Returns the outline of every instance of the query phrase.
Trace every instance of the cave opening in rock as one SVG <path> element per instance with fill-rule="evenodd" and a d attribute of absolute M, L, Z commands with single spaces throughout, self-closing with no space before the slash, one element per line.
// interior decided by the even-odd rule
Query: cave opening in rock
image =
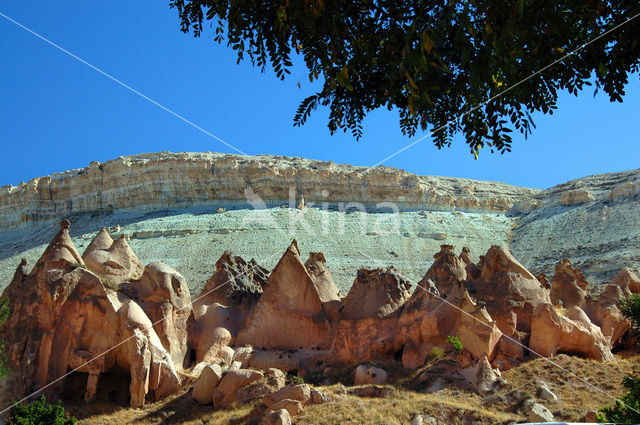
<path fill-rule="evenodd" d="M 588 359 L 589 357 L 584 352 L 568 350 L 559 350 L 556 355 L 564 354 L 569 356 L 582 358 L 584 359 Z"/>
<path fill-rule="evenodd" d="M 95 396 L 95 401 L 102 402 L 124 406 L 128 406 L 130 401 L 130 392 L 129 387 L 131 378 L 129 373 L 121 371 L 115 371 L 107 373 L 100 373 Z M 60 395 L 63 400 L 70 401 L 80 401 L 84 399 L 87 389 L 87 383 L 89 378 L 89 374 L 85 372 L 74 372 L 66 378 Z"/>

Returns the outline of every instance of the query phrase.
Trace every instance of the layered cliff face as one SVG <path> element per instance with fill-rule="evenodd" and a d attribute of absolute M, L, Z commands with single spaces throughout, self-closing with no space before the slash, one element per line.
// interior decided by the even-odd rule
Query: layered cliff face
<path fill-rule="evenodd" d="M 71 237 L 80 248 L 87 245 L 97 230 L 108 225 L 116 236 L 124 235 L 143 262 L 163 260 L 184 274 L 192 290 L 202 288 L 220 254 L 228 248 L 246 258 L 254 258 L 271 269 L 278 258 L 268 258 L 270 252 L 283 250 L 293 237 L 311 250 L 324 252 L 338 287 L 344 291 L 350 285 L 354 268 L 393 265 L 416 282 L 440 245 L 468 246 L 474 261 L 493 244 L 507 246 L 533 273 L 545 272 L 551 277 L 558 258 L 568 257 L 593 284 L 603 282 L 623 266 L 640 269 L 640 194 L 640 170 L 587 177 L 545 190 L 523 188 L 501 183 L 416 175 L 388 167 L 370 169 L 307 159 L 267 156 L 250 157 L 211 153 L 153 153 L 121 158 L 11 186 L 0 187 L 0 288 L 7 285 L 21 257 L 34 261 L 55 232 L 58 219 L 71 217 L 76 224 Z M 276 207 L 298 203 L 301 194 L 309 208 L 301 210 Z M 400 214 L 388 214 L 397 205 Z"/>
<path fill-rule="evenodd" d="M 211 153 L 152 153 L 119 158 L 103 163 L 93 162 L 88 167 L 35 179 L 17 186 L 0 187 L 0 212 L 4 228 L 11 228 L 21 224 L 83 212 L 131 208 L 155 209 L 214 202 L 247 207 L 247 188 L 270 205 L 278 205 L 289 200 L 289 189 L 293 188 L 309 202 L 335 204 L 339 202 L 360 202 L 371 208 L 381 202 L 393 202 L 403 209 L 423 209 L 507 212 L 516 203 L 537 194 L 538 190 L 515 187 L 507 184 L 440 177 L 422 177 L 389 167 L 367 168 L 304 159 L 273 156 L 245 156 Z"/>

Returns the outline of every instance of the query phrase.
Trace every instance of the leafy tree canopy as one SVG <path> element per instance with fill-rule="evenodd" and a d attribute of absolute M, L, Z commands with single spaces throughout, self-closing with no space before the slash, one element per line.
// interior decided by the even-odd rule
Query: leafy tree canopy
<path fill-rule="evenodd" d="M 312 111 L 322 105 L 330 108 L 328 127 L 332 135 L 336 130 L 351 131 L 357 139 L 362 136 L 362 120 L 369 111 L 381 107 L 398 110 L 400 126 L 404 134 L 412 137 L 418 128 L 434 130 L 434 142 L 439 148 L 450 145 L 453 134 L 462 131 L 474 156 L 486 145 L 501 152 L 510 151 L 513 128 L 528 136 L 534 126 L 529 113 L 536 111 L 551 114 L 556 107 L 558 92 L 566 90 L 574 94 L 595 81 L 595 91 L 602 89 L 614 101 L 622 101 L 629 74 L 638 71 L 640 55 L 640 19 L 634 19 L 563 60 L 561 64 L 544 69 L 559 59 L 640 12 L 638 0 L 566 0 L 546 1 L 524 0 L 469 0 L 465 1 L 421 0 L 272 0 L 171 0 L 170 5 L 178 10 L 182 31 L 200 36 L 209 24 L 217 42 L 225 42 L 237 52 L 238 62 L 246 58 L 263 71 L 270 65 L 281 80 L 291 71 L 293 55 L 300 55 L 307 67 L 310 81 L 322 79 L 322 89 L 302 101 L 294 119 L 294 125 L 303 125 Z M 546 70 L 522 82 L 527 77 L 542 69 Z"/>

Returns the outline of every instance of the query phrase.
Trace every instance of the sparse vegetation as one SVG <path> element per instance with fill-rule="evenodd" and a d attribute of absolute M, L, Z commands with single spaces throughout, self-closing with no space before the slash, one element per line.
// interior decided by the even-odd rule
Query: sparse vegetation
<path fill-rule="evenodd" d="M 116 283 L 113 279 L 110 278 L 100 277 L 100 279 L 104 286 L 106 288 L 117 292 L 120 288 L 120 284 Z"/>
<path fill-rule="evenodd" d="M 461 342 L 458 334 L 457 334 L 453 336 L 447 336 L 447 343 L 451 345 L 458 355 L 459 354 L 464 350 L 464 348 Z"/>
<path fill-rule="evenodd" d="M 431 361 L 435 361 L 439 359 L 444 356 L 445 353 L 444 350 L 436 346 L 434 346 L 429 352 L 427 356 L 430 362 Z"/>
<path fill-rule="evenodd" d="M 620 398 L 622 402 L 616 400 L 616 405 L 602 408 L 597 416 L 598 422 L 610 422 L 635 424 L 640 423 L 640 379 L 628 375 L 623 381 L 623 385 L 627 392 Z"/>
<path fill-rule="evenodd" d="M 60 401 L 55 404 L 47 402 L 44 395 L 40 399 L 28 404 L 17 404 L 12 410 L 12 415 L 9 423 L 19 425 L 73 425 L 77 423 L 76 417 L 66 417 L 65 410 Z"/>
<path fill-rule="evenodd" d="M 620 305 L 620 309 L 624 316 L 630 320 L 632 324 L 632 331 L 636 337 L 640 336 L 640 294 L 633 294 L 629 297 L 621 300 Z"/>
<path fill-rule="evenodd" d="M 287 372 L 286 377 L 286 381 L 287 385 L 293 385 L 302 384 L 304 383 L 304 379 L 294 374 L 290 373 Z"/>

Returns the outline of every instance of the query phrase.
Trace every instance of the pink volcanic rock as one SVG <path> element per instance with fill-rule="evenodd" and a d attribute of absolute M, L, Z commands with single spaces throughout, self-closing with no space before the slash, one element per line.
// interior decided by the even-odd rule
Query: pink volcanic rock
<path fill-rule="evenodd" d="M 610 284 L 615 285 L 621 287 L 625 296 L 629 296 L 633 293 L 640 294 L 640 278 L 630 268 L 626 267 L 618 272 L 614 277 L 610 283 Z"/>
<path fill-rule="evenodd" d="M 139 280 L 130 282 L 130 287 L 137 293 L 137 300 L 151 321 L 156 332 L 165 348 L 170 354 L 174 364 L 182 366 L 188 361 L 188 323 L 192 317 L 191 299 L 188 286 L 184 277 L 168 265 L 158 262 L 152 262 L 145 267 L 142 276 Z"/>
<path fill-rule="evenodd" d="M 618 307 L 619 301 L 627 296 L 624 290 L 625 286 L 622 286 L 610 283 L 603 291 L 597 300 L 590 299 L 592 297 L 587 297 L 585 305 L 583 309 L 592 322 L 601 328 L 603 335 L 609 339 L 609 347 L 612 348 L 624 335 L 631 327 L 631 322 L 623 316 Z"/>
<path fill-rule="evenodd" d="M 126 296 L 106 288 L 95 274 L 78 266 L 83 263 L 69 237 L 67 220 L 62 222 L 61 229 L 31 272 L 26 276 L 26 265 L 22 263 L 9 287 L 3 292 L 10 297 L 11 314 L 4 328 L 4 337 L 7 343 L 10 366 L 20 372 L 23 392 L 29 392 L 61 377 L 71 368 L 88 374 L 86 400 L 92 399 L 98 389 L 100 374 L 117 370 L 130 372 L 131 406 L 140 407 L 151 390 L 157 398 L 163 397 L 178 389 L 179 379 L 168 352 L 163 347 L 148 318 L 140 306 Z M 51 388 L 54 392 L 62 388 L 63 380 Z"/>
<path fill-rule="evenodd" d="M 467 280 L 467 275 L 466 268 L 467 264 L 463 258 L 469 259 L 468 252 L 463 251 L 460 258 L 454 252 L 454 247 L 450 245 L 441 245 L 441 251 L 434 255 L 435 260 L 424 276 L 419 285 L 421 285 L 429 279 L 433 281 L 438 290 L 442 294 L 447 294 L 462 281 Z"/>
<path fill-rule="evenodd" d="M 613 357 L 609 348 L 609 340 L 602 333 L 599 327 L 593 324 L 584 312 L 578 307 L 571 307 L 564 314 L 551 304 L 545 303 L 538 306 L 533 313 L 532 326 L 529 347 L 535 352 L 546 357 L 554 356 L 560 352 L 579 353 L 587 357 L 598 360 L 609 360 Z"/>
<path fill-rule="evenodd" d="M 492 246 L 481 260 L 478 266 L 480 272 L 479 277 L 468 282 L 470 289 L 471 296 L 483 301 L 489 314 L 497 323 L 500 330 L 506 335 L 520 337 L 520 333 L 526 334 L 530 331 L 532 311 L 540 304 L 550 302 L 549 291 L 543 287 L 541 283 L 513 257 L 509 251 L 499 246 Z"/>
<path fill-rule="evenodd" d="M 323 311 L 331 323 L 337 320 L 341 306 L 339 292 L 326 265 L 326 260 L 324 256 L 321 252 L 310 252 L 308 260 L 304 263 L 306 268 L 313 281 L 323 306 Z"/>
<path fill-rule="evenodd" d="M 588 283 L 585 279 L 580 269 L 574 268 L 568 259 L 564 259 L 557 263 L 555 274 L 552 281 L 551 288 L 551 302 L 555 305 L 560 304 L 567 309 L 574 306 L 583 307 L 585 303 L 586 290 Z"/>
<path fill-rule="evenodd" d="M 316 283 L 316 279 L 310 274 L 301 259 L 295 239 L 282 257 L 269 277 L 268 283 L 262 295 L 248 317 L 245 326 L 238 334 L 236 340 L 237 345 L 251 345 L 257 348 L 287 348 L 310 347 L 325 347 L 329 346 L 330 325 L 323 307 L 324 292 L 325 286 Z"/>
<path fill-rule="evenodd" d="M 371 270 L 363 269 L 358 271 L 357 276 L 349 293 L 342 301 L 343 306 L 337 323 L 334 324 L 331 350 L 336 356 L 336 360 L 349 363 L 357 363 L 375 359 L 384 359 L 393 358 L 396 326 L 405 302 L 409 297 L 410 283 L 399 275 L 392 266 L 386 270 L 380 269 Z"/>
<path fill-rule="evenodd" d="M 458 334 L 463 345 L 476 360 L 486 355 L 490 360 L 494 355 L 495 348 L 502 334 L 482 304 L 472 300 L 462 282 L 451 288 L 446 298 L 440 294 L 433 284 L 419 286 L 407 302 L 398 323 L 395 341 L 395 350 L 402 350 L 402 358 L 403 366 L 409 368 L 419 367 L 425 364 L 428 353 L 435 347 L 447 348 L 447 336 Z"/>
<path fill-rule="evenodd" d="M 131 249 L 126 240 L 124 235 L 115 241 L 111 237 L 105 228 L 102 228 L 89 245 L 82 256 L 87 268 L 99 276 L 105 281 L 109 281 L 116 285 L 132 279 L 139 279 L 142 275 L 143 271 L 143 267 L 140 261 Z"/>

